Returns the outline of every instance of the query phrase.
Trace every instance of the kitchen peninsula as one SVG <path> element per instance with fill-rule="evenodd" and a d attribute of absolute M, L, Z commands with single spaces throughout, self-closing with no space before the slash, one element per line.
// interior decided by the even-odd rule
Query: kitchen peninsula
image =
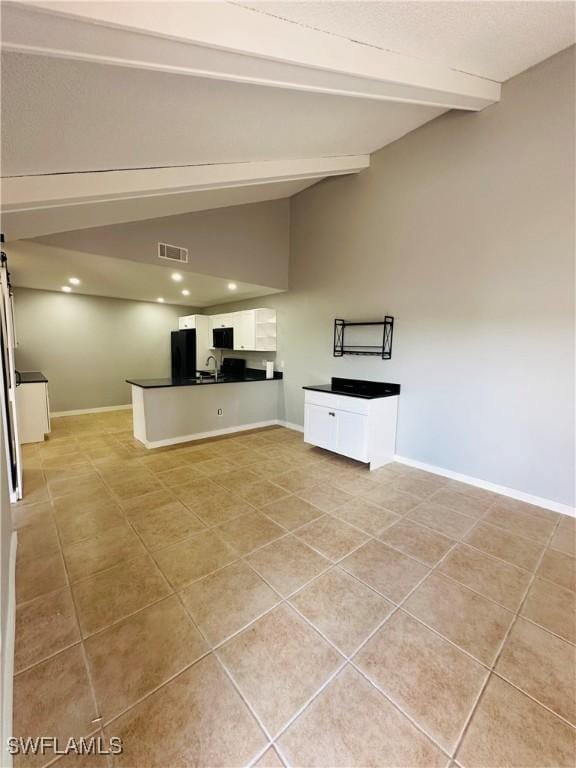
<path fill-rule="evenodd" d="M 126 382 L 132 385 L 134 437 L 148 448 L 155 448 L 245 430 L 277 424 L 282 412 L 281 390 L 282 373 L 276 372 L 273 379 L 266 379 L 264 370 L 247 368 L 242 376 L 199 377 L 192 379 L 131 379 Z"/>

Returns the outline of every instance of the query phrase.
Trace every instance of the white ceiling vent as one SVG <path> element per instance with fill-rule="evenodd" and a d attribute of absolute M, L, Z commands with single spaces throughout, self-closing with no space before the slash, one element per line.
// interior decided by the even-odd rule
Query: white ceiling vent
<path fill-rule="evenodd" d="M 188 249 L 163 243 L 158 243 L 158 258 L 183 263 L 188 263 Z"/>

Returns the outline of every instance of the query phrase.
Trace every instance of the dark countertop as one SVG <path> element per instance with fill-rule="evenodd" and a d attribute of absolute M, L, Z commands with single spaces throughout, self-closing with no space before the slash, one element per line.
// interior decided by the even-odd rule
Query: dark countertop
<path fill-rule="evenodd" d="M 400 394 L 400 385 L 398 384 L 341 378 L 333 377 L 330 384 L 308 386 L 304 386 L 303 389 L 308 390 L 347 396 L 365 399 L 374 399 L 386 397 L 397 396 Z"/>
<path fill-rule="evenodd" d="M 281 372 L 274 372 L 274 379 L 266 379 L 265 370 L 253 369 L 246 369 L 246 374 L 242 377 L 222 376 L 215 380 L 212 378 L 192 379 L 174 380 L 171 378 L 145 379 L 134 379 L 126 380 L 129 384 L 146 389 L 154 388 L 201 386 L 230 383 L 243 383 L 259 381 L 275 381 L 280 380 L 284 377 Z"/>
<path fill-rule="evenodd" d="M 17 384 L 32 383 L 47 383 L 48 379 L 46 377 L 42 372 L 36 371 L 26 371 L 22 372 L 16 371 Z"/>

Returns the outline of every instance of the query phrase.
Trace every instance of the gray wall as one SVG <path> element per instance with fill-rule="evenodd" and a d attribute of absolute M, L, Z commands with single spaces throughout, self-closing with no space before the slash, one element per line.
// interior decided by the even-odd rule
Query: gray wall
<path fill-rule="evenodd" d="M 505 83 L 501 103 L 478 113 L 448 113 L 374 154 L 371 168 L 357 176 L 327 180 L 292 199 L 290 293 L 241 304 L 278 308 L 279 360 L 285 362 L 286 419 L 303 423 L 303 385 L 339 375 L 399 382 L 402 386 L 399 418 L 398 453 L 404 456 L 567 504 L 574 502 L 574 47 Z M 333 318 L 380 318 L 385 312 L 396 316 L 393 359 L 387 362 L 373 358 L 331 357 Z"/>
<path fill-rule="evenodd" d="M 130 404 L 130 386 L 124 383 L 126 378 L 151 378 L 168 376 L 170 369 L 170 331 L 177 328 L 179 316 L 194 313 L 194 308 L 34 290 L 15 289 L 15 319 L 18 344 L 16 355 L 16 367 L 21 370 L 42 370 L 48 378 L 51 410 L 55 412 L 126 404 Z"/>
<path fill-rule="evenodd" d="M 146 441 L 153 442 L 191 435 L 197 435 L 246 425 L 263 423 L 283 418 L 282 405 L 282 383 L 278 381 L 261 381 L 242 384 L 223 384 L 194 387 L 182 387 L 141 390 L 144 407 Z M 218 416 L 218 409 L 222 409 L 222 415 Z"/>
<path fill-rule="evenodd" d="M 230 207 L 147 220 L 72 231 L 36 238 L 37 242 L 61 248 L 155 264 L 167 264 L 157 259 L 157 243 L 162 242 L 189 248 L 189 264 L 179 266 L 180 271 L 189 271 L 280 289 L 288 288 L 289 236 L 290 226 L 288 198 L 252 204 Z"/>

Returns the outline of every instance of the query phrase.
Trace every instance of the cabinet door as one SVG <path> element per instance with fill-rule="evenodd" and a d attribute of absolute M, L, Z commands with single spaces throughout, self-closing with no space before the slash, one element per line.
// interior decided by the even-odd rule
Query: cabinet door
<path fill-rule="evenodd" d="M 357 413 L 338 410 L 336 419 L 337 423 L 337 444 L 334 450 L 339 453 L 354 459 L 365 462 L 369 460 L 368 451 L 368 416 Z"/>
<path fill-rule="evenodd" d="M 212 324 L 212 328 L 217 328 L 232 327 L 233 324 L 232 313 L 227 314 L 211 316 Z"/>
<path fill-rule="evenodd" d="M 255 341 L 255 316 L 253 310 L 249 310 L 236 313 L 234 325 L 234 350 L 253 350 L 256 348 Z"/>
<path fill-rule="evenodd" d="M 308 443 L 330 450 L 337 451 L 337 412 L 331 409 L 316 405 L 306 404 L 305 409 L 304 440 Z"/>

